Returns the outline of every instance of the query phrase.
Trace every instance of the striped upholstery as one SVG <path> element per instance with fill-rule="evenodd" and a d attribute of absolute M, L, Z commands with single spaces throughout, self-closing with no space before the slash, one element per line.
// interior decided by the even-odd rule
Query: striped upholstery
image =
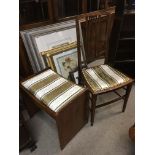
<path fill-rule="evenodd" d="M 35 97 L 41 101 L 46 105 L 52 110 L 56 112 L 57 112 L 63 107 L 67 104 L 76 96 L 85 90 L 81 87 L 63 78 L 54 72 L 50 69 L 48 70 L 43 72 L 38 75 L 31 78 L 23 82 L 22 81 L 22 85 L 34 95 L 35 95 Z"/>
<path fill-rule="evenodd" d="M 84 68 L 82 72 L 88 85 L 89 85 L 93 92 L 93 93 L 101 91 L 108 90 L 116 86 L 118 86 L 122 84 L 131 80 L 131 79 L 115 69 L 107 65 L 100 65 L 91 68 L 85 69 Z"/>

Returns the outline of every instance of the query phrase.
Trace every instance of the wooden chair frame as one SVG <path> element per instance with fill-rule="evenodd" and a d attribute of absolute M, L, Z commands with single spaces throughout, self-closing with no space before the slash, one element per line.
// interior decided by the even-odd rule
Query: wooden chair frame
<path fill-rule="evenodd" d="M 41 101 L 39 100 L 25 88 L 24 87 L 21 83 L 26 80 L 41 73 L 41 72 L 40 72 L 36 74 L 28 77 L 20 82 L 20 91 L 22 95 L 24 102 L 27 102 L 27 104 L 35 104 L 36 106 L 44 111 L 50 115 L 56 122 L 56 123 L 58 129 L 58 133 L 60 144 L 61 149 L 63 149 L 66 145 L 76 134 L 88 121 L 88 98 L 88 92 L 86 88 L 83 93 L 81 93 L 75 97 L 72 101 L 62 108 L 60 111 L 56 112 L 53 111 Z M 42 72 L 46 70 L 48 69 L 46 69 L 42 71 Z M 67 121 L 68 125 L 66 123 Z"/>
<path fill-rule="evenodd" d="M 86 30 L 88 27 L 89 32 L 86 32 L 86 35 L 89 36 L 91 32 L 89 27 L 91 23 L 91 20 L 95 20 L 96 23 L 100 23 L 101 19 L 100 20 L 101 16 L 102 15 L 97 13 L 92 15 L 88 13 L 83 16 L 78 16 L 76 19 L 77 40 L 78 55 L 79 71 L 80 79 L 80 83 L 84 82 L 89 91 L 89 99 L 91 103 L 90 111 L 91 113 L 91 126 L 93 126 L 95 113 L 95 109 L 98 108 L 111 104 L 119 100 L 124 100 L 123 109 L 122 107 L 122 112 L 124 112 L 126 108 L 128 99 L 132 86 L 133 81 L 131 78 L 129 81 L 119 85 L 120 86 L 113 87 L 102 91 L 94 92 L 87 82 L 82 73 L 83 65 L 82 67 L 81 59 L 81 55 L 83 55 L 84 64 L 85 68 L 89 68 L 88 65 L 87 59 L 85 55 L 81 49 L 85 48 L 85 52 L 86 51 L 89 43 L 87 40 L 85 47 L 81 47 L 85 45 L 83 45 L 81 39 L 82 32 L 81 29 L 79 21 L 80 22 L 83 17 L 86 22 Z M 107 23 L 107 30 L 105 34 L 106 36 L 105 35 L 106 40 L 105 55 L 104 54 L 105 61 L 107 64 L 106 58 L 107 60 L 108 45 L 113 22 L 114 13 L 113 12 L 111 13 L 106 12 L 102 14 L 103 18 L 103 20 L 105 19 Z M 96 105 L 97 97 L 99 95 L 107 93 L 112 92 L 112 91 L 119 97 L 112 100 L 99 105 Z M 126 91 L 125 95 L 122 96 L 116 91 L 121 88 L 124 88 Z M 94 41 L 96 39 L 95 37 Z M 96 53 L 96 48 L 95 51 Z M 105 18 L 104 16 L 105 14 Z M 93 29 L 92 31 L 94 31 Z"/>

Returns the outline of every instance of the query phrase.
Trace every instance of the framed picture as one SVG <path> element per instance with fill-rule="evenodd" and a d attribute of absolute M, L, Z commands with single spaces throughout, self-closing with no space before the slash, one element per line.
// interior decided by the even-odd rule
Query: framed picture
<path fill-rule="evenodd" d="M 62 45 L 61 46 L 51 50 L 44 52 L 42 52 L 43 57 L 46 59 L 48 66 L 49 66 L 55 71 L 59 74 L 63 76 L 63 77 L 68 79 L 69 77 L 69 73 L 77 69 L 78 65 L 78 61 L 77 48 L 76 42 L 74 42 L 74 43 Z"/>
<path fill-rule="evenodd" d="M 65 43 L 70 42 L 70 43 L 76 41 L 76 35 L 75 20 L 69 20 L 67 21 L 58 23 L 31 29 L 22 31 L 20 32 L 30 61 L 32 67 L 34 72 L 38 72 L 46 68 L 46 63 L 45 63 L 43 58 L 42 57 L 41 52 L 49 50 L 58 46 Z"/>
<path fill-rule="evenodd" d="M 45 32 L 49 30 L 53 27 L 55 26 L 51 25 L 45 25 L 47 26 L 43 26 L 39 27 L 26 30 L 20 31 L 21 36 L 23 40 L 24 46 L 25 44 L 26 51 L 28 55 L 30 62 L 34 72 L 37 73 L 35 72 L 42 70 L 40 69 L 45 68 L 44 63 L 42 60 L 42 59 L 39 54 L 40 53 L 37 53 L 32 40 L 32 35 L 43 33 L 45 30 Z"/>
<path fill-rule="evenodd" d="M 69 75 L 69 79 L 73 82 L 77 84 L 79 84 L 79 74 L 78 69 L 74 69 L 76 70 L 70 72 Z"/>
<path fill-rule="evenodd" d="M 34 45 L 38 51 L 39 53 L 45 51 L 52 49 L 62 44 L 74 42 L 76 41 L 76 30 L 75 26 L 69 26 L 66 28 L 62 29 L 58 31 L 52 31 L 41 34 L 33 35 L 32 36 L 33 43 L 35 43 Z"/>

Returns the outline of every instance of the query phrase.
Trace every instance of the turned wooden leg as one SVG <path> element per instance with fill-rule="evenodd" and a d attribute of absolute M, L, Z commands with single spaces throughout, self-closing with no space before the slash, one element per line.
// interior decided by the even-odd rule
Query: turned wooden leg
<path fill-rule="evenodd" d="M 126 112 L 125 111 L 127 104 L 130 93 L 131 92 L 132 84 L 131 84 L 127 86 L 126 93 L 123 106 L 122 111 L 122 112 Z"/>
<path fill-rule="evenodd" d="M 97 97 L 96 95 L 92 95 L 91 106 L 91 126 L 93 126 L 95 113 L 95 110 Z"/>

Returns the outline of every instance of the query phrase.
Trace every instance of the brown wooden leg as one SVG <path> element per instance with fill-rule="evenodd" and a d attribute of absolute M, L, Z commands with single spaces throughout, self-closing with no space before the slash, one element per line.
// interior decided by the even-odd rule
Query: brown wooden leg
<path fill-rule="evenodd" d="M 97 95 L 92 95 L 91 106 L 91 126 L 93 126 L 95 113 L 95 109 L 96 105 Z"/>
<path fill-rule="evenodd" d="M 129 86 L 128 84 L 126 91 L 126 95 L 124 101 L 122 112 L 126 112 L 125 111 L 127 104 L 130 93 L 131 92 L 132 84 L 130 84 Z"/>

